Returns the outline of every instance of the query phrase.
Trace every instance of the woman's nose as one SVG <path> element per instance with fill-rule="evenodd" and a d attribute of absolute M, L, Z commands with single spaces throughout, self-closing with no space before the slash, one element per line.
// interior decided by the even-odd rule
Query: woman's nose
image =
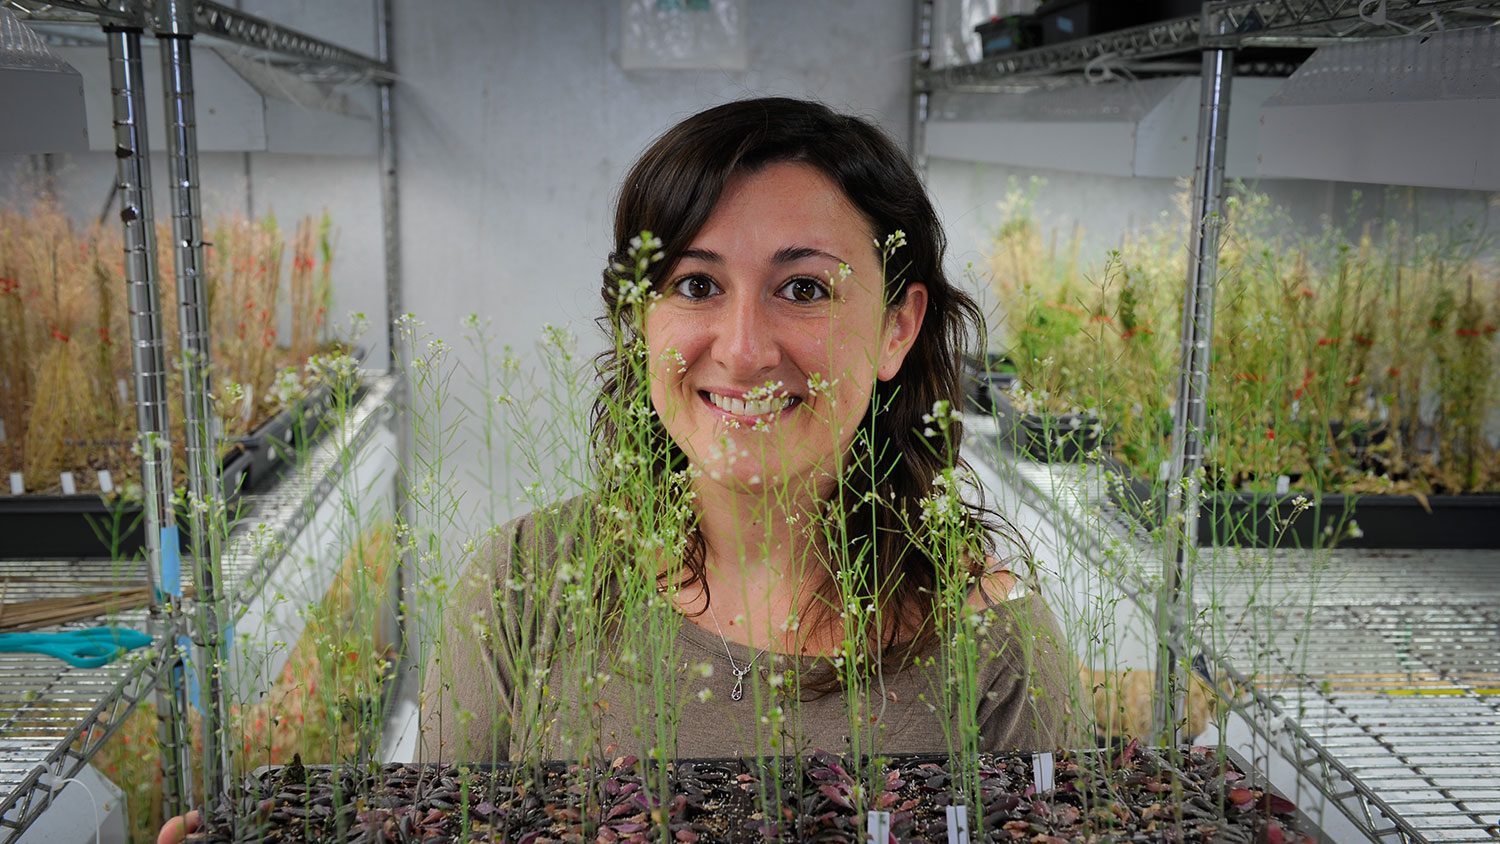
<path fill-rule="evenodd" d="M 715 361 L 729 373 L 738 378 L 749 379 L 760 373 L 774 369 L 780 363 L 781 353 L 777 342 L 773 318 L 765 304 L 757 296 L 740 297 L 724 312 L 722 322 L 717 326 L 713 350 Z"/>

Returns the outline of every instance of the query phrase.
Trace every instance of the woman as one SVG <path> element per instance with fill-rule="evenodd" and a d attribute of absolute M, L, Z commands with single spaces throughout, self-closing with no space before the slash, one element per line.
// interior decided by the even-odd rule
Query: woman
<path fill-rule="evenodd" d="M 854 754 L 1049 749 L 1078 744 L 1068 710 L 1070 661 L 1049 609 L 993 553 L 994 526 L 956 496 L 960 422 L 946 409 L 959 406 L 961 355 L 981 324 L 975 304 L 943 276 L 944 236 L 924 189 L 897 146 L 872 124 L 811 102 L 774 98 L 732 102 L 690 117 L 661 136 L 634 166 L 621 189 L 615 222 L 615 248 L 601 288 L 614 349 L 598 361 L 606 381 L 593 416 L 596 493 L 531 513 L 498 529 L 454 590 L 422 682 L 420 761 L 569 758 L 626 752 L 681 758 L 834 751 Z M 167 824 L 162 841 L 178 840 L 191 817 Z M 969 667 L 951 644 L 967 636 Z"/>
<path fill-rule="evenodd" d="M 622 186 L 615 219 L 615 249 L 601 289 L 616 350 L 599 360 L 607 384 L 595 409 L 594 437 L 602 496 L 621 483 L 619 451 L 637 455 L 634 488 L 659 490 L 661 496 L 592 497 L 507 524 L 457 592 L 422 688 L 422 757 L 427 760 L 576 757 L 595 752 L 659 753 L 681 758 L 809 751 L 939 752 L 952 747 L 952 703 L 964 704 L 982 750 L 1051 748 L 1074 743 L 1067 715 L 1069 659 L 1044 602 L 985 549 L 992 536 L 981 513 L 951 496 L 960 424 L 942 411 L 960 405 L 960 354 L 980 324 L 977 308 L 942 273 L 943 233 L 922 185 L 898 148 L 873 125 L 811 102 L 774 98 L 729 103 L 690 117 L 661 136 L 634 166 Z M 965 615 L 989 606 L 1003 610 L 978 644 L 972 694 L 942 701 L 940 644 L 958 628 L 944 623 L 943 589 L 957 581 Z M 566 594 L 585 574 L 554 575 L 559 566 L 594 572 L 599 600 L 572 614 Z M 642 609 L 621 625 L 617 606 L 626 592 L 646 606 L 657 593 L 673 610 L 666 622 Z M 618 568 L 638 569 L 648 559 L 654 593 L 618 583 Z M 607 655 L 582 667 L 579 660 L 612 649 L 636 666 L 650 656 L 652 669 L 631 671 Z M 869 615 L 856 629 L 841 609 L 856 592 Z M 943 549 L 929 540 L 948 503 Z M 613 542 L 633 550 L 605 559 L 596 550 Z M 601 535 L 613 512 L 629 530 Z M 677 490 L 684 513 L 658 504 Z M 635 394 L 649 397 L 649 411 L 631 413 Z M 603 618 L 591 633 L 578 619 Z M 653 635 L 635 635 L 651 619 Z"/>

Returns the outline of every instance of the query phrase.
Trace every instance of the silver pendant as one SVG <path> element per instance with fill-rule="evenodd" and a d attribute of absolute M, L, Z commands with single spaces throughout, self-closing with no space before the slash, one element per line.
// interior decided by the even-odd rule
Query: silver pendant
<path fill-rule="evenodd" d="M 743 699 L 743 678 L 749 673 L 750 669 L 748 666 L 744 669 L 731 669 L 737 679 L 731 693 L 731 700 L 735 701 L 739 701 Z"/>

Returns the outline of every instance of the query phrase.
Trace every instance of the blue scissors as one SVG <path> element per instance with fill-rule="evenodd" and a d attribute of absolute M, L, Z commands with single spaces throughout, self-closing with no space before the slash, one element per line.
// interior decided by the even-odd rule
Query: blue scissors
<path fill-rule="evenodd" d="M 107 664 L 127 652 L 150 644 L 152 640 L 149 635 L 132 629 L 117 627 L 96 627 L 84 629 L 49 633 L 0 633 L 0 651 L 38 653 L 58 658 L 78 668 L 96 668 Z"/>

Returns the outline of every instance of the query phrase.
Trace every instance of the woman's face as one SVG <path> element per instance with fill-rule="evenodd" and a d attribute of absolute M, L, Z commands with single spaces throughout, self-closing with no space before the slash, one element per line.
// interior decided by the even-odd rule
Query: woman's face
<path fill-rule="evenodd" d="M 814 167 L 799 163 L 778 163 L 731 179 L 710 217 L 661 289 L 663 297 L 647 314 L 644 330 L 651 356 L 651 400 L 668 433 L 706 480 L 747 492 L 800 479 L 832 477 L 870 403 L 875 381 L 895 377 L 920 328 L 926 303 L 926 286 L 912 281 L 900 306 L 884 307 L 881 256 L 869 223 L 835 184 Z M 889 263 L 893 274 L 905 261 L 899 249 Z"/>

